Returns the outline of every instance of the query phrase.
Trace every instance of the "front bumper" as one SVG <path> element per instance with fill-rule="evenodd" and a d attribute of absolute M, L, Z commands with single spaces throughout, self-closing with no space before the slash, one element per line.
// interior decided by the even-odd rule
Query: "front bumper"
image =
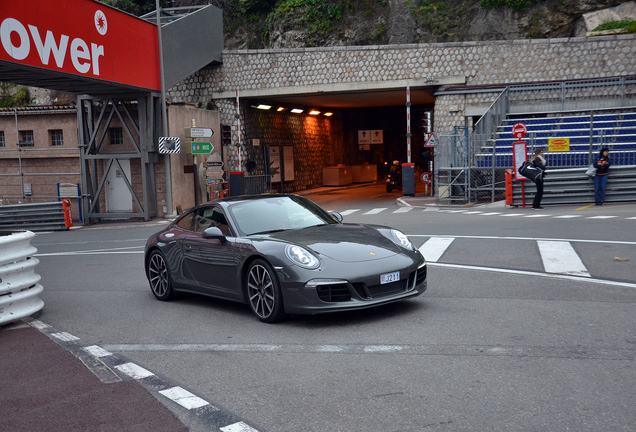
<path fill-rule="evenodd" d="M 286 314 L 313 314 L 361 309 L 373 307 L 419 296 L 427 290 L 427 267 L 424 261 L 417 263 L 402 257 L 404 261 L 411 261 L 408 265 L 395 268 L 395 259 L 383 262 L 374 262 L 373 273 L 360 274 L 355 268 L 345 272 L 339 272 L 340 277 L 333 278 L 316 276 L 334 275 L 334 272 L 325 272 L 321 275 L 309 273 L 302 271 L 295 275 L 300 277 L 289 278 L 289 271 L 279 272 Z M 400 271 L 400 280 L 389 284 L 379 285 L 380 274 L 388 273 L 395 271 Z M 308 282 L 295 282 L 291 279 L 299 280 Z"/>

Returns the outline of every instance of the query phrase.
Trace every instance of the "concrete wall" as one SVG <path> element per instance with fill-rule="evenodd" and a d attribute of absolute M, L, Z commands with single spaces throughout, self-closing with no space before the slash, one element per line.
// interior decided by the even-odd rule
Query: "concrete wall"
<path fill-rule="evenodd" d="M 237 90 L 247 94 L 275 95 L 295 91 L 299 93 L 345 89 L 347 84 L 372 88 L 375 84 L 431 78 L 431 83 L 442 82 L 452 77 L 461 77 L 467 86 L 477 86 L 620 76 L 633 74 L 636 69 L 636 35 L 617 35 L 588 38 L 573 38 L 379 46 L 260 50 L 224 51 L 222 66 L 205 68 L 171 89 L 169 95 L 172 100 L 204 105 L 213 102 L 219 110 L 222 124 L 235 125 L 236 103 L 228 94 Z M 455 126 L 471 126 L 470 108 L 487 106 L 494 101 L 498 92 L 476 96 L 450 95 L 437 98 L 435 106 L 435 133 L 451 133 Z M 235 149 L 229 149 L 228 160 L 236 170 L 238 161 Z"/>
<path fill-rule="evenodd" d="M 185 153 L 185 148 L 191 140 L 185 138 L 185 128 L 192 127 L 192 121 L 194 120 L 196 127 L 212 128 L 214 134 L 209 140 L 214 147 L 213 152 L 219 152 L 223 157 L 223 151 L 221 141 L 220 121 L 219 112 L 197 108 L 191 105 L 173 105 L 168 106 L 168 124 L 170 136 L 181 138 L 182 151 L 178 154 L 163 155 L 157 168 L 156 182 L 160 216 L 164 215 L 163 206 L 165 206 L 165 175 L 163 158 L 170 157 L 172 187 L 173 207 L 180 206 L 184 210 L 195 205 L 195 187 L 194 174 L 183 172 L 190 170 L 195 163 L 198 167 L 200 188 L 199 193 L 200 203 L 208 200 L 204 177 L 205 165 L 208 155 L 190 155 Z M 197 139 L 202 142 L 209 139 Z"/>

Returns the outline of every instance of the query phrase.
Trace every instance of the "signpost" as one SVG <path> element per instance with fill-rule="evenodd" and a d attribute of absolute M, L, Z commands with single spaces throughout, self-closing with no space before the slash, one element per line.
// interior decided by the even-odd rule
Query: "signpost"
<path fill-rule="evenodd" d="M 192 143 L 191 141 L 191 146 L 187 147 L 186 148 L 190 150 L 189 154 L 210 154 L 214 148 L 214 146 L 209 142 L 199 142 L 193 141 Z"/>
<path fill-rule="evenodd" d="M 214 133 L 211 128 L 191 127 L 189 128 L 185 128 L 185 137 L 188 138 L 208 138 L 212 137 Z"/>
<path fill-rule="evenodd" d="M 516 138 L 520 140 L 527 134 L 527 128 L 525 124 L 523 123 L 517 123 L 513 125 L 512 130 L 512 135 Z"/>

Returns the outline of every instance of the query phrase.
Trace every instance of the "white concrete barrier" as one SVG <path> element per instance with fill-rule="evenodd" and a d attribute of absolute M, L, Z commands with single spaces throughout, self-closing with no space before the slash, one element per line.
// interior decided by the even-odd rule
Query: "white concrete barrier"
<path fill-rule="evenodd" d="M 39 284 L 41 277 L 34 270 L 39 261 L 33 256 L 38 250 L 29 243 L 35 234 L 29 231 L 10 233 L 0 231 L 0 325 L 12 322 L 30 316 L 43 308 L 44 304 L 37 296 L 43 291 L 43 287 Z"/>

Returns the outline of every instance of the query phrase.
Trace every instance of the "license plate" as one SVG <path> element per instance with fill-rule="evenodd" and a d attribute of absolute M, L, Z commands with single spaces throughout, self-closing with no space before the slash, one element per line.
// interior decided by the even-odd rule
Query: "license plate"
<path fill-rule="evenodd" d="M 385 284 L 395 282 L 400 280 L 400 273 L 399 271 L 397 272 L 382 274 L 380 277 L 380 284 Z"/>

